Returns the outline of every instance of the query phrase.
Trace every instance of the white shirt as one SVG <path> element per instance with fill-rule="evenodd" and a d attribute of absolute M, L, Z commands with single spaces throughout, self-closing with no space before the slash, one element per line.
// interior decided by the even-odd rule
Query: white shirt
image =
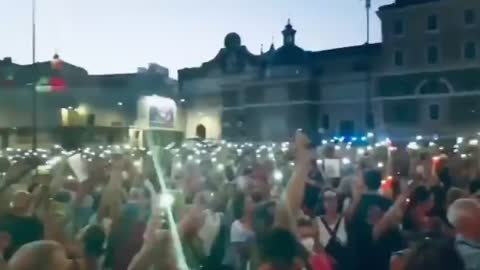
<path fill-rule="evenodd" d="M 243 224 L 238 220 L 237 220 L 235 221 L 234 221 L 231 227 L 230 234 L 230 242 L 233 243 L 246 242 L 252 235 L 253 237 L 253 232 L 245 228 Z"/>
<path fill-rule="evenodd" d="M 330 234 L 326 228 L 324 224 L 320 219 L 321 218 L 317 217 L 316 220 L 319 231 L 320 242 L 325 248 L 331 238 Z M 339 215 L 339 218 L 341 218 L 338 230 L 337 231 L 336 236 L 339 241 L 342 245 L 346 245 L 347 243 L 347 235 L 344 217 Z M 335 229 L 335 225 L 337 224 L 338 219 L 332 224 L 328 224 L 332 231 Z"/>

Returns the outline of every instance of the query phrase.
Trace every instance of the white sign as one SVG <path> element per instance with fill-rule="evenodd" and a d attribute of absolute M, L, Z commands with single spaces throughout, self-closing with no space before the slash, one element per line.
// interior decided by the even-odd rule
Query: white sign
<path fill-rule="evenodd" d="M 341 175 L 340 164 L 340 160 L 338 159 L 325 159 L 323 163 L 324 169 L 324 176 L 327 178 L 339 178 Z"/>

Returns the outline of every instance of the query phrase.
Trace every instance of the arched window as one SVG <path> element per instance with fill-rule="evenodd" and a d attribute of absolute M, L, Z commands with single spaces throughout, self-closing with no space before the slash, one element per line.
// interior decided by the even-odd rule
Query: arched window
<path fill-rule="evenodd" d="M 425 80 L 420 83 L 417 87 L 417 89 L 416 93 L 421 95 L 438 94 L 446 94 L 454 91 L 453 90 L 452 87 L 450 83 L 444 79 L 432 79 L 428 80 Z"/>

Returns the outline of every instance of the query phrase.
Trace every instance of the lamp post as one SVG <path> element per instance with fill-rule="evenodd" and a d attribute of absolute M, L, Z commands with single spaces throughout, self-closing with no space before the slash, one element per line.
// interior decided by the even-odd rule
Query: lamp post
<path fill-rule="evenodd" d="M 365 0 L 366 20 L 366 41 L 365 45 L 366 63 L 366 120 L 366 126 L 368 131 L 374 130 L 374 118 L 372 108 L 371 95 L 372 97 L 371 88 L 371 63 L 369 46 L 370 44 L 370 16 L 371 0 Z"/>
<path fill-rule="evenodd" d="M 32 66 L 34 71 L 34 75 L 32 77 L 31 89 L 32 93 L 32 151 L 36 151 L 37 147 L 37 109 L 37 93 L 35 87 L 35 81 L 32 79 L 36 78 L 37 73 L 36 60 L 36 0 L 32 0 Z"/>

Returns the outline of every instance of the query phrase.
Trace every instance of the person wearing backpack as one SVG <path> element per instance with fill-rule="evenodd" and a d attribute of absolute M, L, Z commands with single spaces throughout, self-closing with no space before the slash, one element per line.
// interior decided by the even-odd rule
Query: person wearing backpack
<path fill-rule="evenodd" d="M 335 260 L 336 264 L 335 269 L 344 270 L 350 270 L 349 264 L 350 260 L 349 257 L 348 240 L 344 216 L 340 213 L 340 209 L 337 194 L 332 190 L 326 190 L 323 194 L 323 204 L 325 215 L 318 217 L 317 222 L 319 229 L 319 240 L 325 249 L 326 252 Z"/>

